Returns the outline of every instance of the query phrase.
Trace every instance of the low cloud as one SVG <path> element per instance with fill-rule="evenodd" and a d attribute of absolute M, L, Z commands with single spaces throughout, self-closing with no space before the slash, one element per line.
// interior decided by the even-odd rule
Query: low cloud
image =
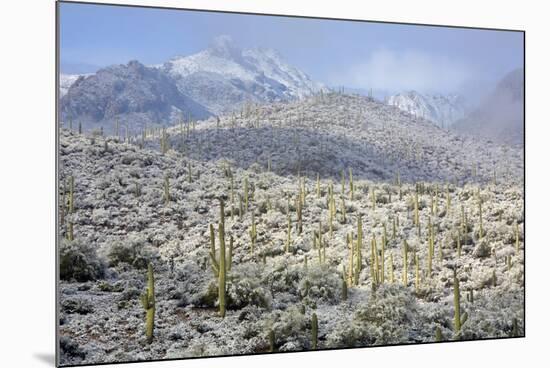
<path fill-rule="evenodd" d="M 471 78 L 471 73 L 466 66 L 447 58 L 416 51 L 395 52 L 390 50 L 377 50 L 372 53 L 369 59 L 362 63 L 352 65 L 348 70 L 333 78 L 334 83 L 355 88 L 371 88 L 379 90 L 399 91 L 412 89 L 425 92 L 448 92 L 456 90 Z"/>

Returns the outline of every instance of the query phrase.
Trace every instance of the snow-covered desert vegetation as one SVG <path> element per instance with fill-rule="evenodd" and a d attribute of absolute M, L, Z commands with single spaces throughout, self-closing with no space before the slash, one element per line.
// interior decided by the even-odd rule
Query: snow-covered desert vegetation
<path fill-rule="evenodd" d="M 524 336 L 524 205 L 523 148 L 458 134 L 368 97 L 322 91 L 293 101 L 243 105 L 237 111 L 196 121 L 182 116 L 177 123 L 163 128 L 153 123 L 138 134 L 128 135 L 117 125 L 111 129 L 85 129 L 67 121 L 59 129 L 59 334 L 62 365 L 306 350 Z"/>

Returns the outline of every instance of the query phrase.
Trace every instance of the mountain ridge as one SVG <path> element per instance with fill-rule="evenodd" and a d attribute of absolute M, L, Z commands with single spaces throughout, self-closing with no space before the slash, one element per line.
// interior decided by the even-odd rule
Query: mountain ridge
<path fill-rule="evenodd" d="M 170 125 L 183 119 L 202 119 L 210 116 L 232 113 L 252 103 L 256 104 L 286 101 L 305 97 L 325 88 L 322 84 L 311 80 L 307 74 L 287 63 L 278 51 L 266 48 L 240 49 L 228 35 L 215 38 L 207 49 L 188 56 L 176 56 L 161 64 L 146 66 L 137 61 L 131 61 L 127 64 L 115 65 L 100 69 L 96 73 L 85 75 L 60 74 L 60 99 L 61 115 L 63 120 L 79 120 L 86 129 L 104 129 L 112 131 L 116 119 L 132 124 L 135 133 L 147 125 Z"/>

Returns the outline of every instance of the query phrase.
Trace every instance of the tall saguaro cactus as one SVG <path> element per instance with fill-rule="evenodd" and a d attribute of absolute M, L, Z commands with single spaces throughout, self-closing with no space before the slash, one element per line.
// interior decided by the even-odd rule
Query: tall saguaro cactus
<path fill-rule="evenodd" d="M 362 267 L 362 255 L 363 239 L 363 235 L 362 218 L 359 214 L 357 221 L 357 232 L 356 255 L 355 278 L 355 283 L 358 284 L 359 280 L 359 275 L 361 271 Z"/>
<path fill-rule="evenodd" d="M 350 200 L 353 200 L 354 198 L 354 187 L 353 178 L 352 169 L 350 166 L 349 171 L 349 177 L 350 195 Z"/>
<path fill-rule="evenodd" d="M 461 314 L 460 301 L 460 288 L 459 281 L 456 274 L 456 270 L 453 270 L 453 282 L 454 304 L 454 321 L 455 333 L 458 335 L 462 327 L 467 320 L 468 316 L 468 313 Z"/>
<path fill-rule="evenodd" d="M 482 238 L 484 233 L 483 230 L 482 210 L 482 200 L 480 196 L 478 203 L 479 215 L 479 239 L 481 239 Z"/>
<path fill-rule="evenodd" d="M 155 305 L 154 276 L 152 263 L 148 263 L 147 280 L 147 286 L 143 295 L 142 293 L 141 299 L 142 305 L 146 312 L 146 335 L 147 343 L 152 344 L 154 327 Z"/>
<path fill-rule="evenodd" d="M 252 221 L 251 228 L 249 232 L 249 233 L 251 240 L 251 253 L 253 253 L 255 249 L 255 247 L 257 236 L 255 218 L 254 211 L 252 211 Z"/>
<path fill-rule="evenodd" d="M 170 196 L 170 188 L 169 179 L 168 175 L 165 175 L 164 180 L 164 195 L 165 205 L 168 205 L 171 199 Z"/>
<path fill-rule="evenodd" d="M 414 225 L 419 226 L 419 210 L 418 195 L 418 191 L 416 191 L 414 201 Z"/>
<path fill-rule="evenodd" d="M 408 285 L 408 246 L 406 240 L 403 240 L 403 283 L 405 287 Z"/>
<path fill-rule="evenodd" d="M 230 239 L 230 244 L 228 262 L 226 262 L 225 235 L 224 226 L 225 228 L 225 223 L 224 202 L 220 198 L 220 214 L 219 229 L 218 231 L 220 247 L 219 254 L 219 260 L 216 260 L 215 251 L 215 244 L 213 234 L 213 227 L 210 228 L 211 236 L 211 248 L 210 257 L 214 273 L 218 278 L 218 295 L 219 311 L 221 318 L 225 317 L 226 307 L 226 302 L 225 298 L 226 292 L 226 274 L 230 269 L 230 265 L 232 257 L 232 239 Z"/>
<path fill-rule="evenodd" d="M 318 337 L 318 319 L 316 313 L 313 313 L 312 316 L 312 328 L 311 333 L 312 345 L 312 349 L 317 349 Z"/>
<path fill-rule="evenodd" d="M 71 175 L 69 178 L 69 187 L 68 206 L 68 211 L 69 213 L 73 213 L 74 211 L 74 176 Z"/>

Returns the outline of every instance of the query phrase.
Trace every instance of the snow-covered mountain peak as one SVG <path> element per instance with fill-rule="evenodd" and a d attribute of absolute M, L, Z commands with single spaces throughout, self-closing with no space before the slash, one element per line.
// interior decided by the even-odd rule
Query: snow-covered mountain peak
<path fill-rule="evenodd" d="M 304 97 L 325 88 L 322 84 L 313 81 L 302 71 L 286 62 L 281 54 L 275 50 L 266 48 L 242 49 L 228 36 L 224 35 L 215 38 L 206 49 L 191 55 L 173 57 L 162 65 L 154 65 L 147 67 L 136 61 L 129 62 L 123 71 L 124 75 L 131 77 L 156 70 L 174 83 L 181 94 L 189 97 L 200 105 L 206 107 L 209 112 L 218 115 L 235 111 L 246 104 L 285 101 Z M 76 79 L 72 78 L 65 78 L 62 92 L 63 96 Z M 96 72 L 99 74 L 110 68 L 108 67 Z"/>
<path fill-rule="evenodd" d="M 191 94 L 191 96 L 217 114 L 231 111 L 245 103 L 252 102 L 269 102 L 287 100 L 304 97 L 324 88 L 322 84 L 314 82 L 303 72 L 287 63 L 279 52 L 273 49 L 266 48 L 240 49 L 230 37 L 224 35 L 215 38 L 207 49 L 191 55 L 173 58 L 163 65 L 163 70 L 177 81 L 177 85 L 181 90 Z"/>
<path fill-rule="evenodd" d="M 411 114 L 415 116 L 424 118 L 433 122 L 440 127 L 448 127 L 458 120 L 463 118 L 466 113 L 466 106 L 463 98 L 456 94 L 442 95 L 444 94 L 424 94 L 414 90 L 410 90 L 389 97 L 387 103 Z"/>

